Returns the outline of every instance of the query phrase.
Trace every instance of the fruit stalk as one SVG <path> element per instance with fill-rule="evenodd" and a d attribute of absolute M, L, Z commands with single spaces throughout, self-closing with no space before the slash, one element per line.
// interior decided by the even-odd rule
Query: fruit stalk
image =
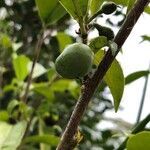
<path fill-rule="evenodd" d="M 119 52 L 120 49 L 129 35 L 132 29 L 140 16 L 143 12 L 145 7 L 149 2 L 149 0 L 137 0 L 136 4 L 134 6 L 128 14 L 125 21 L 115 38 L 114 41 L 118 46 L 119 49 L 118 50 L 115 55 L 112 56 L 112 54 L 110 50 L 108 50 L 108 51 L 99 65 L 97 70 L 92 78 L 93 79 L 87 79 L 84 86 L 83 92 L 80 97 L 75 107 L 67 126 L 62 136 L 59 144 L 57 148 L 57 150 L 71 150 L 75 148 L 75 147 L 78 143 L 78 141 L 75 136 L 78 129 L 79 124 L 91 98 L 95 91 L 98 85 L 102 80 L 107 71 L 111 65 L 116 56 Z"/>

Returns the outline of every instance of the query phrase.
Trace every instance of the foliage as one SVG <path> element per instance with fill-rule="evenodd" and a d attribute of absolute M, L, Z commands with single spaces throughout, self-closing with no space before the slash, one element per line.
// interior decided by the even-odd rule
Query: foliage
<path fill-rule="evenodd" d="M 66 31 L 71 25 L 71 16 L 79 23 L 80 27 L 79 36 L 82 37 L 85 30 L 84 26 L 89 20 L 101 7 L 101 4 L 105 1 L 89 0 L 58 0 L 48 1 L 38 0 L 33 1 L 29 0 L 17 0 L 15 1 L 0 1 L 0 13 L 4 12 L 3 16 L 0 15 L 0 100 L 0 150 L 18 149 L 17 148 L 25 150 L 28 149 L 35 150 L 40 149 L 42 150 L 55 149 L 60 139 L 59 137 L 64 129 L 66 125 L 75 104 L 82 90 L 81 84 L 83 79 L 65 79 L 60 77 L 55 70 L 54 62 L 59 55 L 68 44 L 72 44 L 76 41 L 82 41 L 79 37 L 74 37 L 68 34 Z M 98 126 L 105 118 L 105 112 L 114 109 L 112 103 L 107 94 L 107 87 L 109 87 L 114 100 L 115 112 L 119 109 L 120 104 L 125 84 L 130 83 L 140 78 L 149 74 L 149 71 L 140 71 L 132 74 L 124 78 L 123 72 L 121 66 L 117 60 L 115 60 L 106 75 L 103 81 L 93 96 L 92 101 L 81 123 L 80 130 L 83 135 L 83 139 L 77 148 L 82 149 L 89 149 L 100 148 L 110 150 L 115 149 L 121 142 L 120 138 L 114 135 L 120 132 L 115 129 L 109 130 L 111 129 L 100 130 Z M 100 36 L 92 39 L 89 45 L 95 53 L 95 58 L 92 70 L 90 72 L 89 76 L 92 76 L 97 66 L 101 61 L 104 55 L 104 51 L 110 47 L 114 56 L 117 46 L 105 36 Z M 27 97 L 27 102 L 24 101 L 24 97 L 26 93 L 26 88 L 29 81 L 30 74 L 35 57 L 35 50 L 37 46 L 37 42 L 40 38 L 42 33 L 40 32 L 44 32 L 44 37 L 42 45 L 40 49 L 41 51 L 38 60 L 35 64 L 34 70 L 32 76 L 32 80 Z M 123 6 L 128 6 L 128 10 L 132 9 L 133 1 L 115 0 L 114 2 Z M 127 146 L 137 145 L 133 143 L 136 137 L 140 139 L 138 134 L 129 139 Z M 119 7 L 113 15 L 118 16 L 124 15 Z M 150 138 L 149 133 L 141 133 L 141 136 Z M 143 40 L 149 41 L 148 36 L 143 36 Z M 91 32 L 93 27 L 92 26 L 89 32 Z M 123 124 L 120 128 L 124 128 Z"/>

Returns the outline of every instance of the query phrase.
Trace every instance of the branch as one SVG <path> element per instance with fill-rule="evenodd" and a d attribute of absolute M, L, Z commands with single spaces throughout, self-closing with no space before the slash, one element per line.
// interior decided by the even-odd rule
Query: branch
<path fill-rule="evenodd" d="M 29 91 L 30 86 L 32 82 L 32 78 L 34 69 L 38 59 L 40 52 L 43 41 L 43 32 L 42 35 L 41 34 L 37 42 L 35 49 L 35 56 L 34 56 L 32 65 L 30 73 L 27 80 L 27 84 L 24 95 L 23 94 L 22 100 L 25 104 L 26 103 Z"/>
<path fill-rule="evenodd" d="M 100 63 L 97 70 L 91 79 L 87 79 L 85 83 L 84 88 L 75 107 L 67 126 L 62 136 L 59 144 L 57 148 L 57 150 L 72 150 L 78 144 L 78 140 L 76 136 L 77 130 L 83 115 L 87 107 L 89 102 L 93 95 L 98 85 L 102 80 L 107 71 L 111 65 L 116 56 L 119 52 L 120 49 L 129 35 L 132 29 L 140 16 L 143 12 L 146 5 L 148 4 L 149 0 L 137 0 L 136 4 L 135 5 L 131 11 L 129 13 L 125 21 L 115 38 L 114 41 L 118 46 L 118 51 L 117 51 L 115 56 L 114 57 L 111 53 L 111 50 L 108 50 L 102 61 Z"/>

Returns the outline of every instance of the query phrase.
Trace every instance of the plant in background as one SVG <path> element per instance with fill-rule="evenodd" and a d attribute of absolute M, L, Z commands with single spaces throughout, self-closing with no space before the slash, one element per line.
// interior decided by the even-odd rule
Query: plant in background
<path fill-rule="evenodd" d="M 148 131 L 137 133 L 144 130 L 146 125 L 150 119 L 149 115 L 134 128 L 131 135 L 123 142 L 118 137 L 112 136 L 120 131 L 113 130 L 105 130 L 101 131 L 97 126 L 101 121 L 105 120 L 104 112 L 114 108 L 116 112 L 119 108 L 125 85 L 143 76 L 148 76 L 149 71 L 142 71 L 131 74 L 125 78 L 120 64 L 115 58 L 139 17 L 144 10 L 148 12 L 149 8 L 148 4 L 148 0 L 138 0 L 134 5 L 134 1 L 116 1 L 112 2 L 92 0 L 54 0 L 52 1 L 46 0 L 24 1 L 18 1 L 9 2 L 5 1 L 0 2 L 0 9 L 5 11 L 5 16 L 2 20 L 0 34 L 0 46 L 2 53 L 0 61 L 0 128 L 0 149 L 24 149 L 35 149 L 46 150 L 51 149 L 66 150 L 70 150 L 75 148 L 86 149 L 102 148 L 107 150 L 118 149 L 132 149 L 143 148 L 143 145 L 137 146 L 139 140 L 143 140 L 145 150 L 150 148 L 148 140 L 150 136 Z M 99 24 L 95 21 L 99 16 L 102 17 L 106 15 L 117 14 L 119 4 L 127 7 L 127 12 L 126 19 L 116 36 L 111 28 Z M 78 37 L 73 37 L 64 32 L 70 25 L 70 16 L 79 24 Z M 113 97 L 114 104 L 104 95 L 107 85 Z M 88 35 L 94 29 L 98 30 L 99 36 L 89 40 Z M 40 21 L 37 12 L 38 11 L 41 20 Z M 28 23 L 25 19 L 28 18 Z M 74 109 L 75 102 L 77 103 Z M 97 137 L 94 136 L 98 133 Z M 71 114 L 69 122 L 68 120 Z"/>

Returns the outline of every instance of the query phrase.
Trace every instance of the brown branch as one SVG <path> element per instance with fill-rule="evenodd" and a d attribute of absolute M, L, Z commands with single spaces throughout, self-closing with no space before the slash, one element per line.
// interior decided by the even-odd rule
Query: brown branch
<path fill-rule="evenodd" d="M 26 103 L 29 91 L 30 86 L 32 82 L 32 78 L 34 69 L 38 59 L 40 52 L 43 41 L 43 32 L 42 35 L 41 34 L 37 42 L 35 49 L 35 56 L 34 56 L 32 65 L 30 73 L 27 80 L 27 84 L 24 95 L 23 96 L 21 100 L 25 103 Z"/>
<path fill-rule="evenodd" d="M 81 120 L 90 100 L 92 97 L 98 85 L 102 80 L 107 71 L 111 65 L 116 56 L 119 52 L 120 49 L 129 35 L 132 29 L 140 16 L 143 12 L 146 5 L 148 4 L 149 0 L 137 0 L 137 1 L 132 10 L 131 10 L 127 16 L 125 21 L 115 38 L 114 41 L 118 46 L 118 51 L 117 51 L 115 56 L 112 55 L 111 50 L 108 50 L 102 61 L 100 63 L 97 70 L 93 76 L 92 79 L 88 79 L 85 84 L 84 86 L 85 86 L 82 93 L 81 94 L 72 114 L 67 126 L 62 136 L 59 144 L 57 148 L 57 150 L 72 150 L 78 143 L 78 139 L 76 139 L 76 134 Z"/>

